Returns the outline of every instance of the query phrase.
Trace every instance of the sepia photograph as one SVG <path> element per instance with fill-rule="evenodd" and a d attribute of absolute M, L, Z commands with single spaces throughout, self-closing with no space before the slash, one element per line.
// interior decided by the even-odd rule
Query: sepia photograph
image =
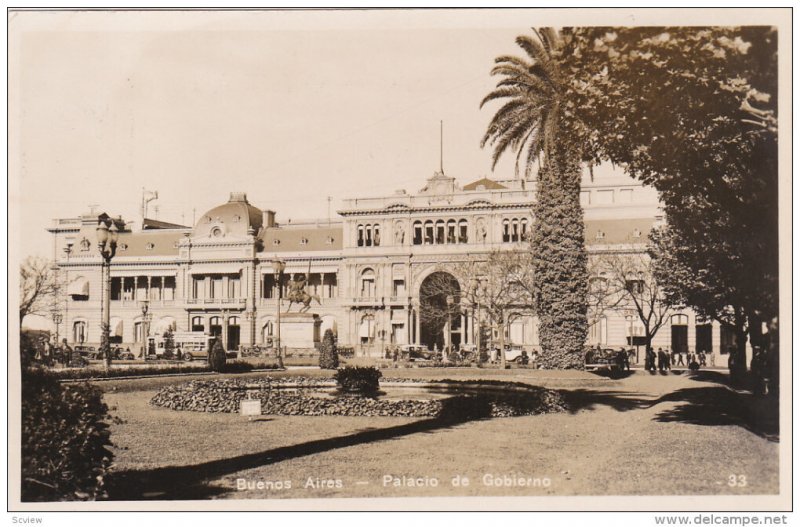
<path fill-rule="evenodd" d="M 383 510 L 685 511 L 650 523 L 785 525 L 792 507 L 791 392 L 791 9 L 316 9 L 56 10 L 8 9 L 8 50 L 9 511 Z M 739 512 L 757 514 L 742 524 Z"/>

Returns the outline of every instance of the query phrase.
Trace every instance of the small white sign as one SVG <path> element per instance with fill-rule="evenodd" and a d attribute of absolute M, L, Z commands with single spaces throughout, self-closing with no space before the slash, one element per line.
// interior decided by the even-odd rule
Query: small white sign
<path fill-rule="evenodd" d="M 242 400 L 240 404 L 240 414 L 243 416 L 254 416 L 261 415 L 261 401 L 258 399 L 246 400 Z"/>

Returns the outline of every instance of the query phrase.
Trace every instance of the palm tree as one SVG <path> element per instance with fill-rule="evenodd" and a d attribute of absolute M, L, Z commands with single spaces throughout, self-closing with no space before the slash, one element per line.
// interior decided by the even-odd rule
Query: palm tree
<path fill-rule="evenodd" d="M 528 36 L 518 36 L 516 42 L 527 54 L 529 58 L 525 59 L 507 55 L 496 58 L 491 74 L 504 76 L 497 84 L 497 88 L 482 100 L 481 108 L 489 102 L 500 99 L 508 100 L 495 114 L 481 142 L 481 148 L 488 144 L 494 147 L 492 170 L 496 166 L 502 154 L 509 150 L 517 152 L 515 168 L 518 174 L 520 160 L 523 153 L 527 152 L 525 167 L 526 177 L 530 175 L 534 162 L 542 155 L 546 164 L 548 155 L 556 146 L 555 142 L 558 138 L 563 96 L 565 91 L 559 61 L 563 40 L 560 35 L 551 28 L 545 28 L 540 31 L 534 29 L 535 39 Z"/>
<path fill-rule="evenodd" d="M 532 231 L 533 271 L 538 281 L 537 310 L 539 317 L 543 365 L 551 367 L 565 368 L 580 367 L 587 330 L 587 258 L 584 240 L 583 212 L 580 203 L 581 157 L 580 138 L 570 112 L 569 85 L 564 74 L 565 36 L 551 28 L 534 29 L 534 37 L 520 36 L 515 40 L 528 57 L 502 56 L 497 58 L 491 74 L 500 76 L 496 89 L 484 98 L 480 107 L 493 100 L 505 101 L 493 116 L 481 144 L 494 146 L 493 169 L 505 151 L 516 152 L 516 174 L 524 154 L 526 179 L 530 174 L 534 165 L 538 165 L 536 200 L 533 206 L 534 226 Z"/>

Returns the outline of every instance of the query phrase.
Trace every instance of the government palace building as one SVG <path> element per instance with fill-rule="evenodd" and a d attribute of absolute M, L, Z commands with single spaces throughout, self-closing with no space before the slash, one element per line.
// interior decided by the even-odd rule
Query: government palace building
<path fill-rule="evenodd" d="M 276 334 L 277 290 L 275 267 L 277 261 L 285 263 L 283 287 L 300 276 L 305 279 L 305 290 L 316 298 L 307 310 L 316 327 L 313 339 L 301 345 L 313 347 L 327 328 L 334 332 L 340 346 L 352 346 L 358 355 L 379 356 L 388 345 L 414 344 L 441 349 L 443 327 L 430 327 L 420 316 L 420 290 L 434 273 L 445 273 L 467 259 L 485 258 L 491 251 L 521 249 L 532 224 L 531 202 L 535 199 L 535 181 L 519 178 L 507 180 L 482 178 L 464 185 L 439 170 L 414 192 L 400 190 L 388 195 L 344 200 L 336 220 L 281 222 L 281 211 L 262 210 L 242 192 L 233 192 L 189 227 L 144 218 L 135 230 L 123 218 L 103 213 L 54 220 L 48 231 L 53 234 L 53 251 L 61 284 L 62 335 L 72 344 L 99 344 L 101 337 L 101 258 L 98 252 L 96 231 L 99 221 L 119 228 L 117 250 L 110 266 L 110 340 L 139 352 L 146 337 L 162 334 L 165 330 L 201 332 L 220 336 L 230 351 L 256 346 L 272 346 Z M 584 209 L 586 243 L 591 257 L 624 248 L 643 252 L 649 231 L 662 219 L 656 190 L 643 186 L 617 169 L 606 173 L 583 177 L 581 199 Z M 656 335 L 653 346 L 725 352 L 732 343 L 729 333 L 683 309 L 674 311 Z M 607 311 L 591 324 L 587 344 L 613 348 L 642 344 L 643 326 L 633 310 L 620 307 Z M 538 348 L 537 317 L 524 314 L 510 318 L 504 330 L 506 342 L 532 351 Z M 453 346 L 475 345 L 477 332 L 473 306 L 464 305 L 448 326 Z M 287 328 L 280 340 L 288 348 L 293 347 L 291 331 Z M 454 275 L 460 289 L 470 286 Z M 147 300 L 147 315 L 143 315 L 143 300 Z M 283 312 L 289 306 L 284 293 Z"/>

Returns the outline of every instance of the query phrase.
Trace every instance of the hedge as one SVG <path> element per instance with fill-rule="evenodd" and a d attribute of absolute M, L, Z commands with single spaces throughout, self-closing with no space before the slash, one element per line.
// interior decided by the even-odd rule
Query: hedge
<path fill-rule="evenodd" d="M 99 388 L 84 383 L 76 385 L 62 385 L 49 373 L 38 368 L 23 370 L 21 401 L 21 496 L 23 501 L 52 501 L 91 500 L 105 497 L 104 480 L 114 454 L 107 448 L 111 445 L 108 421 L 108 408 L 102 401 L 102 393 Z"/>

